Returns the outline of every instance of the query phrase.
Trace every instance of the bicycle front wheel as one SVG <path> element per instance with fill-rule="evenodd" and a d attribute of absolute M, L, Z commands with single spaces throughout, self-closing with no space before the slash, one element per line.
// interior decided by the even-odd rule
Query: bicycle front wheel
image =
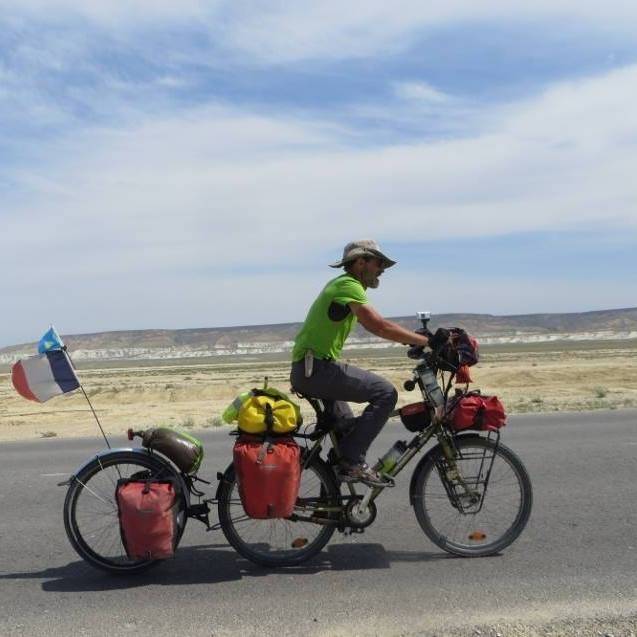
<path fill-rule="evenodd" d="M 337 508 L 340 501 L 340 493 L 332 469 L 320 460 L 316 460 L 302 470 L 300 489 L 292 519 L 255 519 L 247 516 L 242 506 L 233 468 L 227 471 L 219 493 L 218 508 L 219 520 L 225 537 L 237 552 L 249 560 L 262 566 L 275 567 L 297 565 L 309 559 L 321 551 L 334 533 L 335 526 L 309 521 L 309 518 L 332 519 L 339 514 L 329 510 Z"/>
<path fill-rule="evenodd" d="M 167 479 L 176 477 L 175 471 L 167 464 L 152 456 L 128 451 L 115 451 L 99 457 L 85 467 L 73 478 L 64 502 L 64 522 L 67 535 L 73 547 L 81 557 L 93 566 L 112 573 L 129 573 L 142 571 L 157 563 L 157 560 L 132 560 L 127 556 L 121 537 L 115 490 L 119 479 Z M 177 542 L 181 538 L 186 522 L 186 503 L 183 493 L 178 493 Z"/>
<path fill-rule="evenodd" d="M 503 445 L 478 436 L 467 436 L 456 439 L 457 469 L 465 484 L 449 474 L 449 467 L 440 446 L 435 447 L 425 458 L 414 477 L 413 503 L 417 519 L 424 532 L 433 543 L 449 553 L 464 556 L 484 556 L 498 553 L 513 542 L 520 534 L 528 522 L 532 505 L 532 487 L 527 471 L 519 458 L 509 449 Z"/>

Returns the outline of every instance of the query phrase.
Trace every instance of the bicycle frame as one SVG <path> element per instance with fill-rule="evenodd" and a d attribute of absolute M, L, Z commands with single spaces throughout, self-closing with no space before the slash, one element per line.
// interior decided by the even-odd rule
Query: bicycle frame
<path fill-rule="evenodd" d="M 401 472 L 432 438 L 436 437 L 448 466 L 447 470 L 440 474 L 451 502 L 458 502 L 457 494 L 452 490 L 452 486 L 459 485 L 463 490 L 465 495 L 474 498 L 481 495 L 470 486 L 461 474 L 455 461 L 456 453 L 453 436 L 445 427 L 446 405 L 438 408 L 434 406 L 421 377 L 431 369 L 426 361 L 421 361 L 413 371 L 413 389 L 417 385 L 421 392 L 423 400 L 429 408 L 431 424 L 416 434 L 408 444 L 406 449 L 393 468 L 385 475 L 391 480 Z M 308 449 L 304 459 L 304 467 L 308 466 L 315 457 L 320 454 L 325 438 L 329 435 L 335 454 L 340 457 L 337 436 L 333 430 L 325 430 L 319 438 L 315 438 L 315 434 L 306 435 L 302 434 L 298 437 L 314 440 L 314 444 Z M 359 507 L 364 510 L 388 487 L 368 487 L 367 493 L 361 497 L 352 483 L 346 483 L 350 494 L 342 499 L 346 501 L 360 498 Z M 332 513 L 343 511 L 343 506 L 317 506 L 315 498 L 302 503 L 312 506 L 313 511 Z M 329 521 L 313 516 L 304 519 L 321 524 L 339 524 L 335 521 Z M 491 466 L 488 468 L 485 489 L 481 497 L 482 502 L 490 474 Z M 451 382 L 451 378 L 445 390 L 445 404 Z M 321 412 L 317 411 L 317 416 L 320 422 Z M 389 416 L 396 416 L 400 412 L 396 411 Z"/>

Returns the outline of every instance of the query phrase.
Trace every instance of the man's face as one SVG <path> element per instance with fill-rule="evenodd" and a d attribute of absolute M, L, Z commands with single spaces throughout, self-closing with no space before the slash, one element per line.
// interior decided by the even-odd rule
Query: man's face
<path fill-rule="evenodd" d="M 382 260 L 378 258 L 371 258 L 367 259 L 364 259 L 364 266 L 361 272 L 361 281 L 366 288 L 377 288 L 379 285 L 379 278 L 384 271 L 385 268 Z"/>

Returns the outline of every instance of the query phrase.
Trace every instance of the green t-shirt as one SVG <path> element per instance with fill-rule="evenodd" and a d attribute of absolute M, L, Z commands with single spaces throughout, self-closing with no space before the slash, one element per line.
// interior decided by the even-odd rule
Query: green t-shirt
<path fill-rule="evenodd" d="M 304 357 L 306 350 L 311 349 L 316 357 L 338 359 L 345 341 L 357 320 L 348 305 L 352 301 L 363 305 L 368 302 L 364 287 L 360 282 L 349 274 L 345 273 L 328 282 L 311 307 L 300 331 L 297 335 L 292 353 L 292 360 L 296 362 Z"/>

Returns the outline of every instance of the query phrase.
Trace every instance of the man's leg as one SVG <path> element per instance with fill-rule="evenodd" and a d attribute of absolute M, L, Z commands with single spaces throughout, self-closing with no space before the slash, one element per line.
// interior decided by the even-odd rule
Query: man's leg
<path fill-rule="evenodd" d="M 354 418 L 354 429 L 343 438 L 340 444 L 341 453 L 347 461 L 357 464 L 364 461 L 366 452 L 374 439 L 381 430 L 397 401 L 397 391 L 388 381 L 374 373 L 346 364 L 332 361 L 314 360 L 314 372 L 309 379 L 304 376 L 302 363 L 293 364 L 291 379 L 293 386 L 301 392 L 321 399 L 362 403 L 369 403 L 361 415 Z"/>

